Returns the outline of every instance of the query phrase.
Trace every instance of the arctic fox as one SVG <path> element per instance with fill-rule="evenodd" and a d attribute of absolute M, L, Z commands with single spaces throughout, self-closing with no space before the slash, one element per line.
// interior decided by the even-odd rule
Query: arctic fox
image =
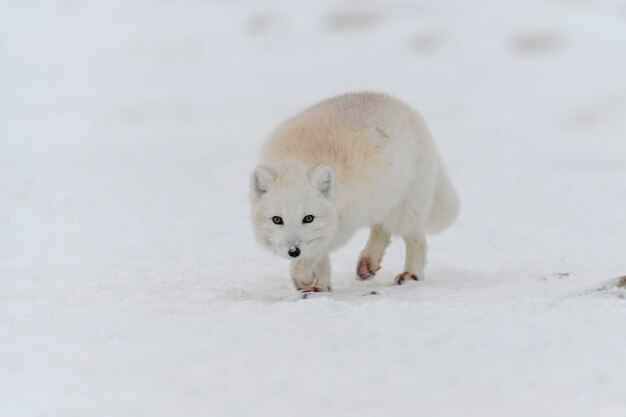
<path fill-rule="evenodd" d="M 277 254 L 292 260 L 291 275 L 296 288 L 303 292 L 325 292 L 331 290 L 329 253 L 347 242 L 358 228 L 371 227 L 369 239 L 358 260 L 356 271 L 358 279 L 371 279 L 380 268 L 381 260 L 393 234 L 401 235 L 405 242 L 406 258 L 403 272 L 396 276 L 395 283 L 400 284 L 407 280 L 423 280 L 427 248 L 425 233 L 436 233 L 448 227 L 459 214 L 459 199 L 424 123 L 416 111 L 400 101 L 387 95 L 371 93 L 353 93 L 325 100 L 307 109 L 283 123 L 270 135 L 261 152 L 260 163 L 251 176 L 251 212 L 256 238 L 265 246 Z"/>

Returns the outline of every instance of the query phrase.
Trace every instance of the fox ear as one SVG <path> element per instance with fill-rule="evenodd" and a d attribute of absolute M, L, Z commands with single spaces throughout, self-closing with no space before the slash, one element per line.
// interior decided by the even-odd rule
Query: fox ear
<path fill-rule="evenodd" d="M 310 179 L 313 186 L 325 196 L 329 196 L 332 190 L 334 181 L 334 175 L 332 169 L 328 166 L 324 165 L 320 165 L 313 168 L 310 172 Z"/>
<path fill-rule="evenodd" d="M 257 198 L 261 197 L 268 189 L 269 185 L 274 179 L 276 174 L 275 171 L 270 168 L 263 166 L 257 166 L 254 171 L 251 177 L 251 189 L 254 194 Z"/>

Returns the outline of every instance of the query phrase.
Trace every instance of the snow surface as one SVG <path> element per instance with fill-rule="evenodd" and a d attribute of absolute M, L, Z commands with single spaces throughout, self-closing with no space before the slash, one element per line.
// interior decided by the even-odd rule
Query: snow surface
<path fill-rule="evenodd" d="M 7 0 L 0 2 L 0 417 L 274 416 L 626 416 L 626 290 L 614 286 L 626 270 L 626 2 L 622 1 L 342 1 L 27 1 Z M 395 239 L 374 282 L 356 282 L 353 269 L 367 235 L 363 231 L 333 256 L 333 294 L 300 298 L 288 278 L 288 263 L 263 251 L 253 240 L 248 217 L 248 176 L 263 138 L 284 118 L 325 97 L 357 90 L 383 91 L 400 97 L 423 112 L 463 200 L 463 213 L 453 228 L 431 239 L 427 280 L 396 287 L 391 283 L 403 264 L 402 243 Z"/>

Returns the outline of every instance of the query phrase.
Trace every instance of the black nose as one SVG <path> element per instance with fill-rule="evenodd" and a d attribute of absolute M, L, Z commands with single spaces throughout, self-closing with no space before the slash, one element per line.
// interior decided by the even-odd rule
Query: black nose
<path fill-rule="evenodd" d="M 294 258 L 298 257 L 300 254 L 300 250 L 298 249 L 300 248 L 294 247 L 290 249 L 289 248 L 288 255 Z"/>

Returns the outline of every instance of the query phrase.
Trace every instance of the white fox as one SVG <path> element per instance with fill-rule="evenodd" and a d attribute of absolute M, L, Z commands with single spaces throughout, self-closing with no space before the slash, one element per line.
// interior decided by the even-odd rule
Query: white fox
<path fill-rule="evenodd" d="M 421 116 L 407 105 L 387 95 L 368 93 L 355 93 L 328 99 L 309 108 L 283 123 L 272 133 L 262 150 L 259 165 L 251 176 L 252 219 L 257 239 L 273 252 L 292 260 L 291 275 L 296 288 L 303 292 L 323 292 L 331 290 L 329 253 L 347 242 L 359 227 L 371 227 L 369 239 L 359 258 L 356 270 L 359 279 L 371 279 L 380 268 L 381 261 L 392 234 L 403 236 L 406 248 L 405 270 L 394 278 L 396 283 L 423 279 L 427 248 L 425 233 L 437 233 L 451 224 L 459 213 L 459 200 Z"/>

